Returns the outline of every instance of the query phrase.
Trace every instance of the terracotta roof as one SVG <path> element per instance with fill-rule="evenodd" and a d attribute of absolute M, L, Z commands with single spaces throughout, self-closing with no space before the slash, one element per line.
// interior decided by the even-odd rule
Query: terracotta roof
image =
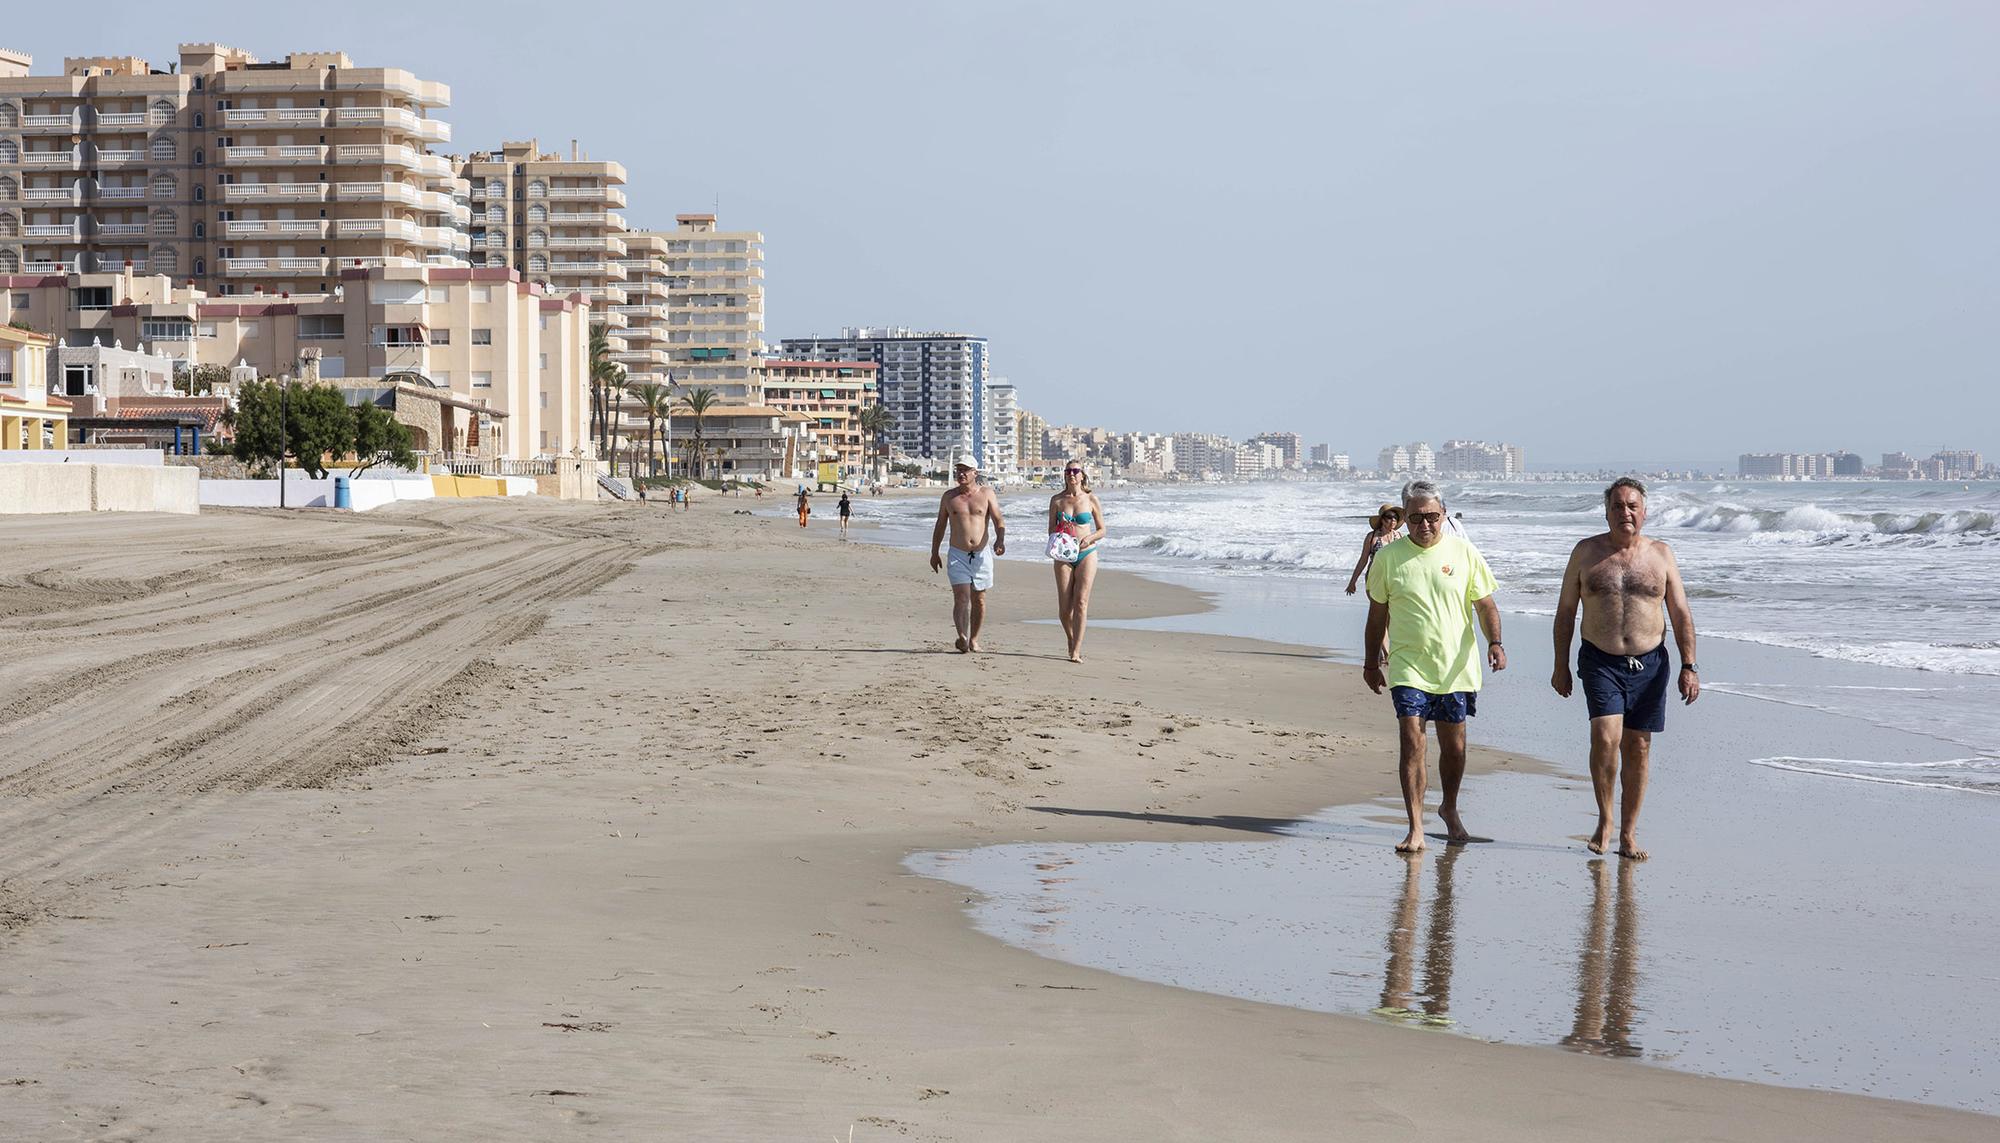
<path fill-rule="evenodd" d="M 223 401 L 217 399 L 199 404 L 171 401 L 144 403 L 128 401 L 121 402 L 114 415 L 119 420 L 140 420 L 167 417 L 199 417 L 202 429 L 214 431 L 225 412 Z"/>

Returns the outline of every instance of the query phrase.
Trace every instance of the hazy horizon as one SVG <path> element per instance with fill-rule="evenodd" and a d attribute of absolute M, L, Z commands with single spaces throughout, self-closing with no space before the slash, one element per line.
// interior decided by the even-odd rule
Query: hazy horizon
<path fill-rule="evenodd" d="M 452 86 L 453 154 L 529 137 L 626 165 L 632 226 L 671 226 L 673 214 L 718 206 L 723 226 L 765 232 L 768 341 L 872 323 L 960 329 L 990 338 L 995 368 L 1049 421 L 1155 431 L 1296 432 L 1367 462 L 1389 442 L 1471 437 L 1519 443 L 1535 467 L 1627 452 L 1669 455 L 1709 468 L 1749 451 L 2000 451 L 2000 399 L 1992 368 L 2000 260 L 1991 204 L 2000 199 L 2000 5 L 1830 2 L 1739 6 L 1419 3 L 1059 5 L 1042 1 L 966 6 L 789 3 L 622 12 L 568 40 L 513 38 L 534 6 L 489 3 L 436 38 L 409 35 L 408 6 L 351 2 L 332 17 L 263 7 L 111 4 L 87 23 L 40 7 L 16 13 L 0 45 L 32 53 L 43 75 L 69 55 L 135 54 L 164 67 L 178 43 L 218 39 L 268 60 L 299 50 L 345 49 L 361 66 L 398 66 Z"/>

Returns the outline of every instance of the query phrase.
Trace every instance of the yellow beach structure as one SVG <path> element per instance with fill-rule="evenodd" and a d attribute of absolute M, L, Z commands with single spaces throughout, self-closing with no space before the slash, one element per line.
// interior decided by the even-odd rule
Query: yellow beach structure
<path fill-rule="evenodd" d="M 0 326 L 0 451 L 67 450 L 70 403 L 64 398 L 47 393 L 49 338 L 41 334 L 11 326 Z"/>

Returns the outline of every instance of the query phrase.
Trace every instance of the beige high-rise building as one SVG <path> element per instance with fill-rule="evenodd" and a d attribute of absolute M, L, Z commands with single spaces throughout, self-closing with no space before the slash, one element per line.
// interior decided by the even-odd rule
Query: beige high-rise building
<path fill-rule="evenodd" d="M 0 52 L 0 274 L 132 270 L 191 282 L 212 295 L 327 292 L 343 270 L 467 266 L 467 189 L 446 158 L 429 149 L 450 139 L 450 126 L 431 116 L 451 100 L 448 87 L 395 68 L 357 67 L 341 52 L 299 52 L 267 64 L 240 50 L 211 43 L 181 44 L 174 68 L 159 68 L 138 57 L 65 58 L 61 76 L 34 76 L 30 56 Z"/>
<path fill-rule="evenodd" d="M 588 308 L 577 299 L 550 296 L 506 268 L 382 267 L 343 271 L 332 293 L 256 298 L 213 298 L 163 277 L 124 273 L 35 278 L 0 275 L 0 292 L 13 319 L 72 345 L 144 350 L 206 365 L 246 366 L 257 376 L 297 375 L 306 350 L 317 350 L 322 377 L 376 378 L 414 373 L 460 397 L 468 406 L 492 411 L 493 453 L 518 459 L 583 450 L 589 456 L 587 378 Z M 106 381 L 89 366 L 60 363 L 51 390 L 80 398 L 101 395 Z M 419 448 L 448 453 L 464 446 L 464 441 L 422 441 Z"/>
<path fill-rule="evenodd" d="M 756 372 L 765 354 L 762 234 L 754 231 L 720 231 L 714 214 L 678 214 L 676 230 L 660 235 L 667 241 L 668 364 L 680 389 L 707 388 L 715 390 L 723 402 L 740 405 L 761 404 Z"/>

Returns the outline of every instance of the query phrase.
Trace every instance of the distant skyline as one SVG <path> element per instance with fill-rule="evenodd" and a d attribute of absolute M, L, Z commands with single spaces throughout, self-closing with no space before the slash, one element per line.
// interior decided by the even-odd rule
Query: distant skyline
<path fill-rule="evenodd" d="M 407 7 L 363 0 L 328 11 L 228 4 L 100 4 L 87 20 L 43 4 L 12 13 L 0 45 L 31 53 L 46 74 L 67 55 L 135 54 L 165 65 L 179 42 L 217 39 L 269 60 L 297 50 L 345 49 L 362 66 L 400 66 L 452 86 L 453 154 L 532 136 L 628 167 L 632 226 L 670 226 L 674 213 L 709 210 L 766 234 L 771 340 L 872 323 L 963 330 L 991 339 L 995 368 L 1050 422 L 1237 435 L 1282 428 L 1363 458 L 1393 440 L 1483 437 L 1520 443 L 1536 467 L 1641 451 L 1711 468 L 1761 450 L 2000 450 L 1995 318 L 2000 312 L 2000 68 L 2000 5 L 1978 3 L 1604 4 L 1567 0 L 1516 3 L 766 4 L 631 9 L 606 18 L 611 32 L 520 39 L 530 6 L 495 2 L 437 36 L 411 35 Z"/>

